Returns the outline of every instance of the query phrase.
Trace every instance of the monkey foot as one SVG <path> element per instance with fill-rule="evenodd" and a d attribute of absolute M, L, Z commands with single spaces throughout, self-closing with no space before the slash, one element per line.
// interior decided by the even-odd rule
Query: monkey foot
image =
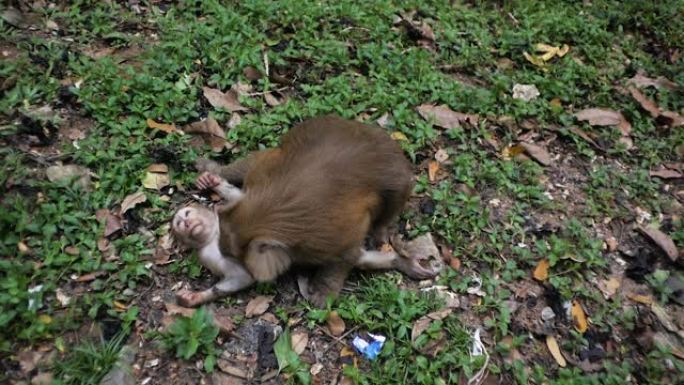
<path fill-rule="evenodd" d="M 206 301 L 205 297 L 202 292 L 196 292 L 185 289 L 182 289 L 176 293 L 176 300 L 179 305 L 185 307 L 196 307 L 200 305 Z"/>
<path fill-rule="evenodd" d="M 316 285 L 314 280 L 302 275 L 297 276 L 297 282 L 300 293 L 304 298 L 315 306 L 319 308 L 325 308 L 327 301 L 329 295 L 335 298 L 335 295 L 331 294 L 327 288 L 315 287 L 321 285 Z"/>
<path fill-rule="evenodd" d="M 204 172 L 198 177 L 196 181 L 196 185 L 199 189 L 203 190 L 208 189 L 212 189 L 218 186 L 224 179 L 219 176 L 209 172 Z"/>

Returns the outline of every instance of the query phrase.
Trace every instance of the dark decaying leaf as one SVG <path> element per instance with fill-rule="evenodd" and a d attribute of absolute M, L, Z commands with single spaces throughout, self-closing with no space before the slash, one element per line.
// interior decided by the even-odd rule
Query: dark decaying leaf
<path fill-rule="evenodd" d="M 664 233 L 660 230 L 653 227 L 647 226 L 639 226 L 638 229 L 659 247 L 672 261 L 676 261 L 678 258 L 678 251 L 672 239 L 668 235 Z"/>
<path fill-rule="evenodd" d="M 672 111 L 662 111 L 659 117 L 655 120 L 660 124 L 674 128 L 675 127 L 679 127 L 684 125 L 684 116 Z"/>
<path fill-rule="evenodd" d="M 104 221 L 105 223 L 104 237 L 109 237 L 114 234 L 118 231 L 122 229 L 122 224 L 120 216 L 113 214 L 110 210 L 106 209 L 101 209 L 96 211 L 96 217 L 100 222 Z"/>
<path fill-rule="evenodd" d="M 133 208 L 140 203 L 143 203 L 148 199 L 143 191 L 138 191 L 138 192 L 131 194 L 125 197 L 121 205 L 120 214 L 123 215 L 129 210 Z"/>

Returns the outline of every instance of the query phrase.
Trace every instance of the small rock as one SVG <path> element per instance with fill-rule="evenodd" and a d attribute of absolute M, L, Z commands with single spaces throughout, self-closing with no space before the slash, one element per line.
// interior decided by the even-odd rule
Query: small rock
<path fill-rule="evenodd" d="M 537 98 L 541 94 L 535 85 L 515 84 L 513 87 L 513 95 L 512 95 L 514 99 L 520 99 L 526 101 L 530 101 Z"/>
<path fill-rule="evenodd" d="M 555 318 L 556 315 L 555 314 L 551 307 L 546 307 L 542 309 L 541 316 L 542 320 L 547 321 L 551 320 L 551 319 Z"/>

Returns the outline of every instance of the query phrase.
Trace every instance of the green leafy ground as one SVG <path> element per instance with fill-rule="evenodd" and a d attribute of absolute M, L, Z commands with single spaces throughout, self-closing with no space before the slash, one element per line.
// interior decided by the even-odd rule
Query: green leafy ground
<path fill-rule="evenodd" d="M 172 257 L 170 264 L 154 264 L 156 243 L 169 229 L 163 225 L 193 189 L 193 162 L 199 154 L 228 162 L 251 150 L 276 145 L 282 133 L 305 118 L 329 112 L 372 122 L 387 114 L 386 130 L 393 132 L 415 164 L 418 186 L 400 227 L 411 236 L 431 231 L 451 264 L 437 282 L 459 295 L 460 306 L 411 342 L 413 323 L 442 304 L 396 273 L 355 276 L 342 298 L 332 305 L 351 328 L 385 334 L 389 341 L 378 360 L 347 366 L 345 376 L 361 384 L 461 384 L 484 366 L 484 357 L 471 357 L 472 333 L 479 326 L 489 355 L 487 383 L 550 384 L 680 383 L 684 378 L 682 352 L 661 342 L 681 343 L 683 312 L 671 279 L 681 279 L 682 269 L 636 229 L 637 224 L 658 226 L 680 250 L 684 247 L 682 165 L 684 130 L 674 121 L 651 116 L 624 88 L 638 72 L 653 79 L 661 76 L 676 84 L 640 90 L 664 111 L 684 113 L 684 29 L 682 1 L 515 1 L 511 2 L 385 1 L 259 1 L 231 2 L 124 2 L 76 1 L 55 5 L 14 3 L 14 11 L 3 10 L 0 73 L 0 163 L 0 339 L 1 379 L 21 383 L 40 373 L 51 373 L 62 383 L 94 383 L 112 366 L 112 344 L 89 346 L 80 333 L 90 324 L 115 325 L 114 330 L 140 339 L 157 328 L 151 317 L 158 308 L 149 298 L 179 281 L 197 281 L 201 273 L 194 260 Z M 239 82 L 253 87 L 241 99 L 240 123 L 226 132 L 233 149 L 216 154 L 207 147 L 193 147 L 191 135 L 168 134 L 148 127 L 147 119 L 181 127 L 210 115 L 226 128 L 232 113 L 212 107 L 203 96 L 202 86 L 226 91 Z M 329 313 L 309 310 L 296 296 L 277 297 L 272 310 L 282 322 L 301 317 L 314 338 L 330 344 L 333 338 L 318 332 Z M 180 373 L 179 381 L 198 382 L 206 373 L 149 343 L 142 349 L 175 364 L 136 368 L 139 380 L 163 370 Z M 446 130 L 421 117 L 416 108 L 424 104 L 445 104 L 454 111 L 480 115 L 477 122 Z M 632 127 L 627 135 L 614 126 L 591 126 L 574 118 L 573 113 L 592 106 L 620 111 Z M 125 197 L 140 190 L 148 200 L 123 215 L 123 228 L 103 241 L 104 224 L 95 217 L 101 208 L 116 213 Z M 45 176 L 48 166 L 72 164 L 88 168 L 91 180 L 87 189 L 66 181 L 52 182 Z M 524 58 L 539 43 L 571 47 L 566 56 L 551 58 L 542 69 Z M 173 189 L 152 190 L 141 187 L 149 165 L 167 164 Z M 334 383 L 342 366 L 338 344 L 324 353 L 326 369 L 313 377 L 313 383 Z M 532 142 L 548 151 L 554 163 L 545 167 L 520 153 L 519 142 Z M 575 300 L 591 320 L 587 331 L 580 333 L 561 307 Z M 536 85 L 541 96 L 527 102 L 511 97 L 514 84 Z M 561 369 L 546 347 L 546 336 L 554 336 L 568 363 Z M 428 165 L 440 148 L 450 156 L 430 182 Z M 540 283 L 531 274 L 542 259 L 550 262 L 548 278 Z M 648 172 L 666 167 L 680 173 L 678 179 L 659 179 Z M 44 352 L 36 369 L 19 366 L 34 352 Z M 259 292 L 280 293 L 274 285 L 243 293 L 247 300 Z M 272 107 L 263 96 L 274 91 L 285 102 Z M 558 314 L 545 324 L 539 314 L 548 305 Z M 249 81 L 247 67 L 266 73 L 272 76 Z M 481 296 L 467 293 L 478 278 L 482 280 Z M 620 287 L 605 295 L 601 290 L 613 278 Z M 240 309 L 245 305 L 230 298 L 219 306 Z M 313 366 L 317 358 L 308 351 L 302 361 Z M 673 322 L 669 325 L 652 308 L 661 309 Z M 163 376 L 150 383 L 167 383 L 177 377 Z M 289 381 L 312 379 L 298 371 Z"/>

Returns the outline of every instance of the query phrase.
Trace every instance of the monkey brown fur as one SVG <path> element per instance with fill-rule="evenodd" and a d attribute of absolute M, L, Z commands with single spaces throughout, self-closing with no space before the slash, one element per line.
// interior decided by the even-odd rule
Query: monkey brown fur
<path fill-rule="evenodd" d="M 310 285 L 309 299 L 317 305 L 323 305 L 328 295 L 336 296 L 352 268 L 396 268 L 416 278 L 435 276 L 436 271 L 422 267 L 414 257 L 400 257 L 394 253 L 367 251 L 363 249 L 364 238 L 370 233 L 380 242 L 387 241 L 387 227 L 398 217 L 414 186 L 411 167 L 402 150 L 381 128 L 333 116 L 325 116 L 308 120 L 294 127 L 284 136 L 280 147 L 251 154 L 243 160 L 222 167 L 208 160 L 197 164 L 200 171 L 218 174 L 229 182 L 242 185 L 242 191 L 234 190 L 224 208 L 218 213 L 220 234 L 218 240 L 221 254 L 241 263 L 256 281 L 271 281 L 294 265 L 310 265 L 318 269 Z"/>

